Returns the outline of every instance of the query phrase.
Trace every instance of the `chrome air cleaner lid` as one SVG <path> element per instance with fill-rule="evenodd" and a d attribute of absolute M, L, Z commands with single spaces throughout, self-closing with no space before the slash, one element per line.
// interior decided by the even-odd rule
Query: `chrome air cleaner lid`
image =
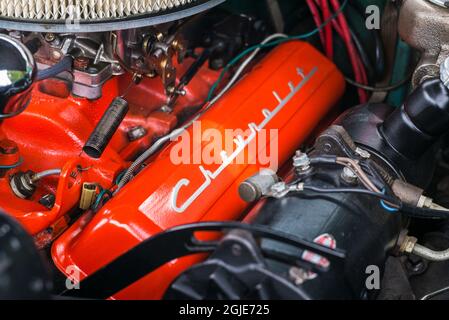
<path fill-rule="evenodd" d="M 447 0 L 426 0 L 432 3 L 442 7 L 445 8 L 449 8 L 449 1 Z"/>
<path fill-rule="evenodd" d="M 0 0 L 0 28 L 25 31 L 66 33 L 64 32 L 99 32 L 128 29 L 159 24 L 176 20 L 207 10 L 225 1 L 226 0 Z"/>

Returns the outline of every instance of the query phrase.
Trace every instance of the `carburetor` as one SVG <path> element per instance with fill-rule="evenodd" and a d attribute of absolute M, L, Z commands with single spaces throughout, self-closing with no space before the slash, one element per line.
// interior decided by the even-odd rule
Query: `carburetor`
<path fill-rule="evenodd" d="M 0 28 L 11 30 L 8 35 L 27 44 L 37 60 L 40 71 L 57 65 L 50 73 L 54 70 L 70 72 L 64 76 L 73 81 L 72 92 L 76 96 L 93 100 L 100 98 L 103 86 L 112 76 L 121 75 L 127 72 L 133 74 L 136 79 L 161 77 L 166 96 L 176 93 L 176 64 L 182 63 L 185 53 L 185 46 L 182 38 L 178 33 L 178 20 L 211 8 L 225 0 L 157 0 L 135 1 L 127 0 L 111 3 L 79 1 L 75 2 L 59 1 L 31 1 L 5 0 L 0 2 Z M 176 57 L 178 63 L 173 63 Z M 74 60 L 72 64 L 69 58 Z"/>

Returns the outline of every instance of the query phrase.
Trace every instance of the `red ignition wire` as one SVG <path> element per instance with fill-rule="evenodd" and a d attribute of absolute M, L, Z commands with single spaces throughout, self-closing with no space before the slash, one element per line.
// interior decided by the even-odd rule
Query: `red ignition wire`
<path fill-rule="evenodd" d="M 360 83 L 367 84 L 367 78 L 365 69 L 358 53 L 353 43 L 348 23 L 345 16 L 343 14 L 339 14 L 337 18 L 340 26 L 344 41 L 348 50 L 351 62 L 355 75 L 356 81 Z M 358 89 L 359 96 L 361 104 L 367 102 L 368 98 L 366 91 L 362 89 Z M 337 13 L 341 6 L 338 0 L 330 0 L 332 6 Z"/>
<path fill-rule="evenodd" d="M 317 26 L 321 26 L 323 22 L 321 18 L 321 15 L 314 1 L 315 0 L 306 0 L 307 3 L 312 14 L 314 21 Z M 319 33 L 320 38 L 323 48 L 326 48 L 325 36 L 323 30 L 321 29 L 320 28 Z"/>
<path fill-rule="evenodd" d="M 333 60 L 334 53 L 333 42 L 333 31 L 331 23 L 329 23 L 324 27 L 325 35 L 325 45 L 326 53 L 329 59 Z M 326 0 L 321 0 L 321 6 L 323 14 L 323 20 L 328 22 L 330 18 L 331 20 L 331 12 L 328 1 Z"/>
<path fill-rule="evenodd" d="M 343 14 L 338 15 L 337 19 L 331 19 L 331 12 L 329 4 L 327 0 L 306 0 L 315 22 L 317 26 L 321 26 L 324 21 L 332 20 L 325 28 L 326 33 L 320 30 L 320 38 L 326 53 L 326 55 L 332 59 L 334 50 L 333 46 L 332 27 L 342 39 L 344 42 L 349 54 L 352 67 L 353 68 L 356 81 L 364 84 L 368 84 L 367 74 L 360 55 L 353 42 L 352 37 L 347 20 Z M 360 102 L 364 103 L 368 100 L 368 96 L 365 90 L 359 88 L 358 91 Z M 338 0 L 330 0 L 333 8 L 337 12 L 340 10 L 341 6 Z M 323 11 L 323 18 L 322 20 L 319 8 Z M 330 27 L 331 32 L 328 31 L 328 27 Z"/>
<path fill-rule="evenodd" d="M 357 54 L 357 63 L 359 67 L 364 83 L 367 84 L 368 82 L 366 71 L 361 58 L 359 54 Z M 339 36 L 343 39 L 344 39 L 343 31 L 342 30 L 340 26 L 337 22 L 338 21 L 333 20 L 332 23 L 333 27 Z"/>

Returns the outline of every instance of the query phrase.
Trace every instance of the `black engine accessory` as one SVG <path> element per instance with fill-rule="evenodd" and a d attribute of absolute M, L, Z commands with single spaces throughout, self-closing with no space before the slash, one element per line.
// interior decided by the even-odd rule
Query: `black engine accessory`
<path fill-rule="evenodd" d="M 37 70 L 33 56 L 27 47 L 20 42 L 4 34 L 0 34 L 0 79 L 0 119 L 9 118 L 17 115 L 24 111 L 28 105 L 30 97 L 30 90 L 36 76 Z"/>
<path fill-rule="evenodd" d="M 245 299 L 255 300 L 278 299 L 294 299 L 309 300 L 310 298 L 306 293 L 299 289 L 289 280 L 268 270 L 265 260 L 250 232 L 239 230 L 234 230 L 227 234 L 210 258 L 204 263 L 196 265 L 183 274 L 171 285 L 163 298 L 173 300 L 190 299 L 197 300 L 216 300 L 223 299 L 230 300 Z"/>
<path fill-rule="evenodd" d="M 385 104 L 367 104 L 351 109 L 340 117 L 336 123 L 344 127 L 352 139 L 358 144 L 369 150 L 376 157 L 389 164 L 392 170 L 396 171 L 404 180 L 414 185 L 424 188 L 430 183 L 435 163 L 435 149 L 436 143 L 443 135 L 449 131 L 449 91 L 439 79 L 431 79 L 422 83 L 409 97 L 401 108 L 395 109 Z"/>
<path fill-rule="evenodd" d="M 386 120 L 383 124 L 380 129 L 382 135 L 391 147 L 404 156 L 411 159 L 417 159 L 425 152 L 444 134 L 448 132 L 449 120 L 449 89 L 438 79 L 432 79 L 424 82 L 408 97 L 405 103 L 401 108 L 394 111 Z M 409 143 L 413 140 L 413 144 Z"/>
<path fill-rule="evenodd" d="M 51 283 L 48 276 L 48 271 L 43 262 L 42 258 L 39 254 L 32 239 L 22 227 L 16 222 L 6 215 L 0 212 L 0 299 L 46 299 L 50 298 Z"/>
<path fill-rule="evenodd" d="M 161 233 L 146 240 L 80 282 L 79 290 L 67 290 L 61 294 L 67 296 L 89 298 L 105 299 L 125 288 L 165 264 L 177 258 L 199 253 L 214 252 L 220 243 L 216 241 L 201 241 L 196 236 L 198 232 L 218 232 L 222 234 L 227 231 L 235 229 L 247 231 L 257 238 L 268 239 L 318 254 L 327 259 L 333 264 L 338 265 L 345 257 L 344 251 L 337 249 L 331 249 L 309 241 L 304 240 L 295 236 L 271 230 L 262 226 L 255 226 L 234 222 L 206 222 L 180 226 Z M 291 264 L 298 265 L 313 272 L 320 273 L 326 272 L 327 268 L 302 259 L 298 256 L 292 256 L 271 251 L 265 253 L 274 259 L 284 261 L 288 259 Z M 298 288 L 296 292 L 298 298 L 306 297 Z M 289 293 L 293 292 L 294 287 L 289 287 Z M 279 278 L 273 275 L 271 282 Z M 159 250 L 162 248 L 170 248 L 170 250 Z M 284 286 L 285 282 L 278 285 Z"/>

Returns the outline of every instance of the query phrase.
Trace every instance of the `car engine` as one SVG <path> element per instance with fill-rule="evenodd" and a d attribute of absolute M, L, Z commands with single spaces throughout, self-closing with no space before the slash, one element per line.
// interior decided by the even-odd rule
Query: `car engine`
<path fill-rule="evenodd" d="M 414 300 L 449 299 L 449 108 L 449 2 L 434 0 L 309 0 L 305 1 L 273 0 L 259 1 L 207 0 L 0 0 L 0 279 L 0 299 L 63 299 L 276 300 Z"/>

